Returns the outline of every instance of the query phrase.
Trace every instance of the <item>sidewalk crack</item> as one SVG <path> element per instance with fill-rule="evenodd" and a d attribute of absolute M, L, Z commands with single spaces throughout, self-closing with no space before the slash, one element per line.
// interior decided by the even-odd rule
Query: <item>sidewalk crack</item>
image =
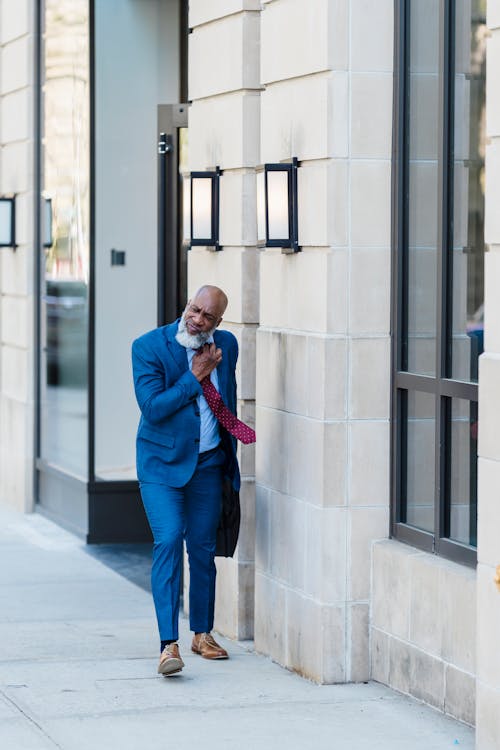
<path fill-rule="evenodd" d="M 51 743 L 52 743 L 54 747 L 59 748 L 59 750 L 64 750 L 62 746 L 57 743 L 44 729 L 42 726 L 19 705 L 2 690 L 0 690 L 0 694 L 4 699 L 8 703 L 33 725 L 37 728 L 40 733 Z"/>

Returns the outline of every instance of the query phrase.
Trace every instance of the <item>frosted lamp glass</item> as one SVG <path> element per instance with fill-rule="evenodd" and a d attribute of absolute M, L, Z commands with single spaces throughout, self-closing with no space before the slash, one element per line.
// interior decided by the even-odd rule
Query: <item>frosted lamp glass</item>
<path fill-rule="evenodd" d="M 0 245 L 10 246 L 12 239 L 11 235 L 13 203 L 9 200 L 2 201 L 0 203 Z"/>
<path fill-rule="evenodd" d="M 288 188 L 288 171 L 267 171 L 268 202 L 268 240 L 284 240 L 289 238 L 289 211 Z"/>
<path fill-rule="evenodd" d="M 257 172 L 256 180 L 257 194 L 257 238 L 259 242 L 266 240 L 266 229 L 265 206 L 265 171 Z"/>
<path fill-rule="evenodd" d="M 193 219 L 192 240 L 209 239 L 212 237 L 212 178 L 202 178 L 192 177 L 192 215 Z"/>

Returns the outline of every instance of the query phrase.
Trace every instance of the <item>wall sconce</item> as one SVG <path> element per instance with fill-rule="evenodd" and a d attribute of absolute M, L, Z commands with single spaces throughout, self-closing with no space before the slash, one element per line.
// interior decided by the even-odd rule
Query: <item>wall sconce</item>
<path fill-rule="evenodd" d="M 190 246 L 205 246 L 212 247 L 217 251 L 222 249 L 219 243 L 219 210 L 220 180 L 221 171 L 218 166 L 212 171 L 191 172 L 190 177 Z"/>
<path fill-rule="evenodd" d="M 9 247 L 13 249 L 16 249 L 15 224 L 15 197 L 0 197 L 0 247 Z"/>
<path fill-rule="evenodd" d="M 44 201 L 43 226 L 43 239 L 44 237 L 43 247 L 48 248 L 52 247 L 53 242 L 52 225 L 52 198 L 45 198 Z"/>
<path fill-rule="evenodd" d="M 297 171 L 299 162 L 295 157 L 290 161 L 272 164 L 265 164 L 257 173 L 257 205 L 258 245 L 268 247 L 281 247 L 284 254 L 298 253 L 301 249 L 298 243 Z"/>

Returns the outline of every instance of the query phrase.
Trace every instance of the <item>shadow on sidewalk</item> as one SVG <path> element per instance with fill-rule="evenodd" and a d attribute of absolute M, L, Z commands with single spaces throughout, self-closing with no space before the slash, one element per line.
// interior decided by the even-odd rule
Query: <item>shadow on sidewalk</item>
<path fill-rule="evenodd" d="M 151 591 L 150 577 L 152 550 L 153 545 L 149 543 L 124 543 L 122 544 L 110 544 L 88 545 L 84 547 L 86 553 L 90 555 L 125 578 L 147 591 Z"/>

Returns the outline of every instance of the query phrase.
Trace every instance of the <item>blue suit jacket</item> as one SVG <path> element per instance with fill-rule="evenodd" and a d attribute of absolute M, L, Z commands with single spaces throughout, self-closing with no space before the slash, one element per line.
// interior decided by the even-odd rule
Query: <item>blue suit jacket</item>
<path fill-rule="evenodd" d="M 132 347 L 132 359 L 135 391 L 141 414 L 137 435 L 137 470 L 139 482 L 160 482 L 175 487 L 184 486 L 192 477 L 198 461 L 200 433 L 200 415 L 197 398 L 202 392 L 201 385 L 189 369 L 186 349 L 174 339 L 178 329 L 178 320 L 171 324 L 152 330 L 134 341 Z M 231 411 L 236 414 L 236 387 L 235 368 L 238 355 L 238 343 L 231 332 L 215 330 L 214 335 L 216 346 L 222 350 L 222 360 L 217 369 L 219 390 L 224 401 Z M 220 425 L 221 440 L 226 456 L 224 474 L 230 479 L 235 491 L 240 489 L 240 476 L 236 454 L 236 440 Z"/>

